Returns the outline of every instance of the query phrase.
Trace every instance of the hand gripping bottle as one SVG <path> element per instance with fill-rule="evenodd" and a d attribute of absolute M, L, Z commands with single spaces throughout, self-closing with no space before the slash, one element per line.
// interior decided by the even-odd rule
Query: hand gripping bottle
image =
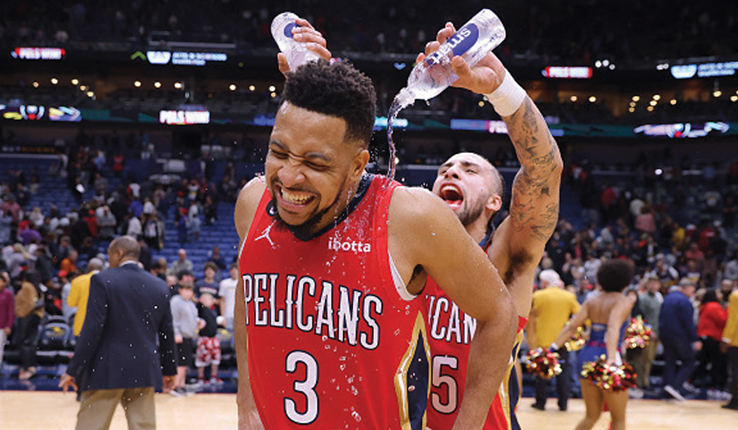
<path fill-rule="evenodd" d="M 319 60 L 320 56 L 307 48 L 306 44 L 297 42 L 293 38 L 292 29 L 297 25 L 295 21 L 298 17 L 293 12 L 284 12 L 274 18 L 271 25 L 271 32 L 281 52 L 286 56 L 289 67 L 293 71 L 298 67 L 309 61 Z"/>
<path fill-rule="evenodd" d="M 399 104 L 400 109 L 412 105 L 415 99 L 423 99 L 428 100 L 436 96 L 458 79 L 458 75 L 452 70 L 451 61 L 454 56 L 462 56 L 471 68 L 502 42 L 506 35 L 505 30 L 500 20 L 495 13 L 488 9 L 483 9 L 455 33 L 434 52 L 429 55 L 414 67 L 409 77 L 407 87 L 402 89 L 395 98 L 394 104 Z"/>

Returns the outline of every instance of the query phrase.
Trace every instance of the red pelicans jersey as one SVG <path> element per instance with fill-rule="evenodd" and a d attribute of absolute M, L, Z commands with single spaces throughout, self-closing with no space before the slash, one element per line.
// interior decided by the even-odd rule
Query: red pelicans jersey
<path fill-rule="evenodd" d="M 447 430 L 453 427 L 464 392 L 470 346 L 476 327 L 476 320 L 462 312 L 437 285 L 432 279 L 428 278 L 424 291 L 424 312 L 427 312 L 428 333 L 432 359 L 432 372 L 430 402 L 428 409 L 428 430 Z M 520 427 L 515 416 L 515 411 L 520 393 L 514 365 L 523 336 L 523 329 L 528 319 L 519 317 L 518 332 L 505 375 L 492 404 L 483 428 L 485 430 L 519 430 Z"/>
<path fill-rule="evenodd" d="M 274 211 L 268 191 L 264 194 L 240 254 L 240 269 L 245 293 L 249 372 L 252 390 L 265 429 L 398 429 L 407 430 L 424 429 L 430 371 L 427 339 L 421 310 L 422 302 L 409 295 L 390 258 L 387 232 L 388 212 L 392 193 L 399 184 L 380 176 L 364 175 L 357 194 L 343 216 L 325 230 L 306 240 L 298 239 L 291 231 L 280 227 L 269 213 Z"/>

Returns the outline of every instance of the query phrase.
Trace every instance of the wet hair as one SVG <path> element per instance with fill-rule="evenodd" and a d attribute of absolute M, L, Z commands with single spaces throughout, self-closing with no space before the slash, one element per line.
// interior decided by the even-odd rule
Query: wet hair
<path fill-rule="evenodd" d="M 602 287 L 603 291 L 610 292 L 622 292 L 626 287 L 630 285 L 634 275 L 634 265 L 630 260 L 616 259 L 603 262 L 597 272 L 597 283 Z"/>
<path fill-rule="evenodd" d="M 288 102 L 292 105 L 314 112 L 343 119 L 346 123 L 347 127 L 345 139 L 358 141 L 366 148 L 371 140 L 376 114 L 376 93 L 371 79 L 356 69 L 349 62 L 338 62 L 331 64 L 325 60 L 320 60 L 315 62 L 310 62 L 289 73 L 282 95 L 282 103 Z"/>
<path fill-rule="evenodd" d="M 703 305 L 710 302 L 719 302 L 717 295 L 717 290 L 713 289 L 708 289 L 704 291 L 704 293 L 702 299 L 700 303 Z"/>

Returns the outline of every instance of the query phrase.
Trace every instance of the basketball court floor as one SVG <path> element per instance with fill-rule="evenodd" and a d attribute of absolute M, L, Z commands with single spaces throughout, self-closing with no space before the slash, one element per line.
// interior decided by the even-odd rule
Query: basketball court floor
<path fill-rule="evenodd" d="M 627 425 L 631 429 L 646 430 L 738 429 L 738 412 L 720 408 L 720 401 L 691 400 L 680 402 L 657 400 L 633 400 L 628 404 Z M 29 391 L 1 390 L 0 395 L 0 428 L 7 430 L 66 430 L 74 428 L 79 403 L 75 399 L 75 394 L 55 391 Z M 237 429 L 237 414 L 235 394 L 205 393 L 186 397 L 176 397 L 166 394 L 156 394 L 157 430 L 210 429 Z M 519 408 L 519 417 L 523 429 L 572 430 L 584 413 L 584 405 L 580 399 L 569 400 L 569 410 L 561 413 L 553 402 L 547 411 L 539 411 L 531 408 L 533 398 L 522 398 Z M 115 414 L 111 430 L 127 430 L 124 413 L 120 407 Z M 608 416 L 604 413 L 595 426 L 595 430 L 606 430 L 609 426 Z"/>

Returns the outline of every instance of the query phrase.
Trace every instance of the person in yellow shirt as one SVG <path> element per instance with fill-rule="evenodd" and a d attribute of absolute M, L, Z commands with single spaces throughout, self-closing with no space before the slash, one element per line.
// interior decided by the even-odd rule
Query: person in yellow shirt
<path fill-rule="evenodd" d="M 526 332 L 529 348 L 533 350 L 539 347 L 546 349 L 553 347 L 559 355 L 562 372 L 556 378 L 556 384 L 559 410 L 567 411 L 568 400 L 571 396 L 571 366 L 568 359 L 569 353 L 566 348 L 552 345 L 558 334 L 572 316 L 580 310 L 581 306 L 577 301 L 575 295 L 565 289 L 558 273 L 552 269 L 542 270 L 539 276 L 540 289 L 532 294 L 532 306 Z M 549 380 L 535 376 L 535 401 L 532 406 L 536 409 L 545 410 Z"/>
<path fill-rule="evenodd" d="M 72 279 L 70 292 L 67 301 L 68 306 L 76 307 L 77 311 L 74 319 L 73 332 L 75 336 L 79 336 L 81 332 L 86 314 L 91 277 L 102 269 L 104 264 L 102 260 L 98 258 L 93 258 L 89 260 L 87 267 L 87 273 Z"/>
<path fill-rule="evenodd" d="M 721 349 L 727 353 L 730 378 L 729 385 L 729 391 L 731 395 L 731 399 L 729 403 L 721 406 L 726 409 L 738 410 L 738 284 L 734 280 L 732 292 L 729 297 L 728 314 L 728 318 L 723 332 Z"/>

